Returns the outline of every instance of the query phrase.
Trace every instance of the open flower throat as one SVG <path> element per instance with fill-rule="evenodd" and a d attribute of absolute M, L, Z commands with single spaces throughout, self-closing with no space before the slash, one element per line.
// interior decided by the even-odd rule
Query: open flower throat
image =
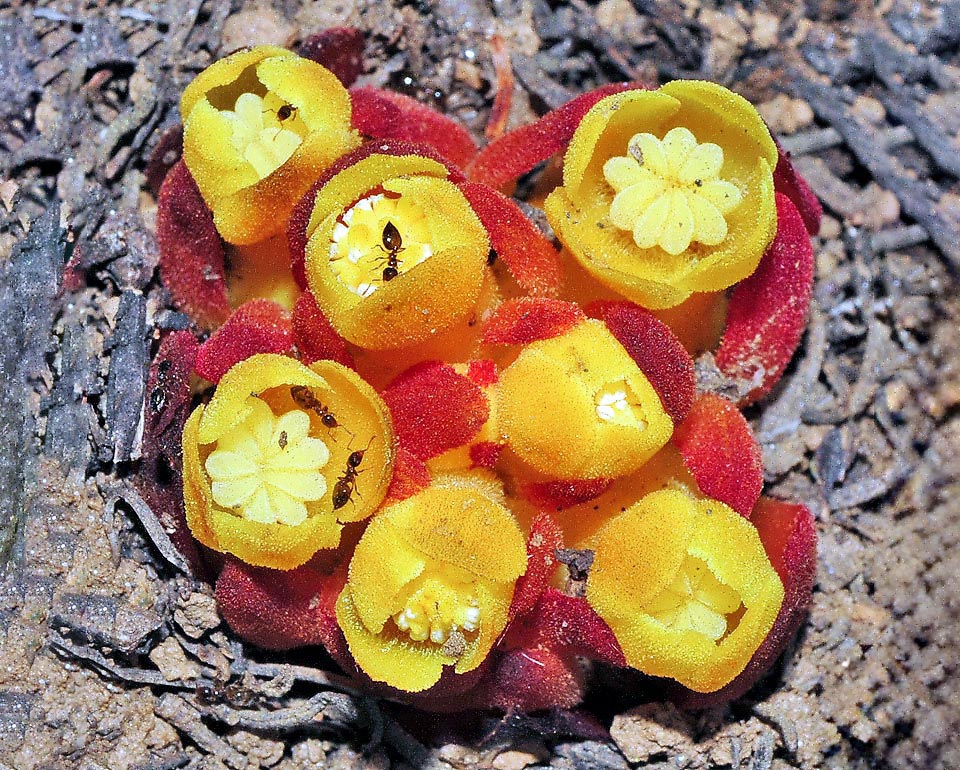
<path fill-rule="evenodd" d="M 669 130 L 662 140 L 649 133 L 638 133 L 628 141 L 628 155 L 609 158 L 603 166 L 604 177 L 616 192 L 610 210 L 610 219 L 617 228 L 632 232 L 634 241 L 641 248 L 660 247 L 673 256 L 685 251 L 695 242 L 710 246 L 718 245 L 726 238 L 728 229 L 725 216 L 741 203 L 744 196 L 737 186 L 719 177 L 724 161 L 724 153 L 720 146 L 709 142 L 699 143 L 690 129 L 679 127 Z"/>
<path fill-rule="evenodd" d="M 338 280 L 359 296 L 368 297 L 384 284 L 399 277 L 427 259 L 433 254 L 431 233 L 426 215 L 417 203 L 397 193 L 387 192 L 365 196 L 348 208 L 334 226 L 329 255 L 331 267 Z"/>
<path fill-rule="evenodd" d="M 703 560 L 687 555 L 673 581 L 645 607 L 646 612 L 667 627 L 679 631 L 695 631 L 717 642 L 728 632 L 728 617 L 742 607 L 739 595 L 731 588 L 720 581 Z"/>
<path fill-rule="evenodd" d="M 471 634 L 478 629 L 481 613 L 478 600 L 473 594 L 471 576 L 449 565 L 440 563 L 412 583 L 403 609 L 393 616 L 393 621 L 400 630 L 409 634 L 411 640 L 417 642 L 429 641 L 437 645 L 448 643 L 459 632 L 462 637 L 464 633 Z"/>
<path fill-rule="evenodd" d="M 245 92 L 238 97 L 233 110 L 223 110 L 221 114 L 230 122 L 232 130 L 231 141 L 235 149 L 254 169 L 261 180 L 268 176 L 287 161 L 301 144 L 309 129 L 299 115 L 297 107 L 284 101 L 270 91 L 262 97 L 252 92 Z"/>
<path fill-rule="evenodd" d="M 206 459 L 205 467 L 212 480 L 212 495 L 216 503 L 248 520 L 269 524 L 279 523 L 294 526 L 304 523 L 308 515 L 306 502 L 320 500 L 327 491 L 327 481 L 320 471 L 330 460 L 330 453 L 324 441 L 309 436 L 310 418 L 307 412 L 295 409 L 276 417 L 264 400 L 250 396 L 244 406 L 249 412 L 238 425 L 217 441 L 216 448 Z"/>

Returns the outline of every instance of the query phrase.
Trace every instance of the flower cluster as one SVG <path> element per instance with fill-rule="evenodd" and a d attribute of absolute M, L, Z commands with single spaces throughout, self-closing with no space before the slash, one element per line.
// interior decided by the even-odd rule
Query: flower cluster
<path fill-rule="evenodd" d="M 320 644 L 362 686 L 433 709 L 571 707 L 584 695 L 583 658 L 660 677 L 664 696 L 694 707 L 743 694 L 770 666 L 801 623 L 811 592 L 817 539 L 806 507 L 764 498 L 759 447 L 738 407 L 763 397 L 780 377 L 799 343 L 810 294 L 819 206 L 752 106 L 725 87 L 678 80 L 653 90 L 634 83 L 604 86 L 482 147 L 453 120 L 398 93 L 354 85 L 362 59 L 362 35 L 340 28 L 313 37 L 297 53 L 269 46 L 240 50 L 201 72 L 182 95 L 182 158 L 160 173 L 158 228 L 162 276 L 175 304 L 192 317 L 203 342 L 187 331 L 165 336 L 153 364 L 145 436 L 145 477 L 166 461 L 182 499 L 141 478 L 192 569 L 214 581 L 221 612 L 239 636 L 273 650 Z M 517 179 L 553 157 L 563 178 L 550 189 L 545 174 L 529 204 L 541 205 L 558 241 L 547 238 L 510 194 Z M 710 352 L 721 372 L 739 384 L 740 404 L 695 388 L 693 355 Z M 191 373 L 215 386 L 191 413 Z"/>

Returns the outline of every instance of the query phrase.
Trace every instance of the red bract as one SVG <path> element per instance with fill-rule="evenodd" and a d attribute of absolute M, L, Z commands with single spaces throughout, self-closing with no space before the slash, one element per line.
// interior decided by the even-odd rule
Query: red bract
<path fill-rule="evenodd" d="M 469 448 L 469 455 L 473 467 L 489 468 L 491 469 L 495 468 L 503 449 L 503 445 L 496 442 L 485 441 L 472 444 Z"/>
<path fill-rule="evenodd" d="M 638 84 L 621 83 L 605 85 L 571 100 L 559 108 L 548 113 L 534 123 L 518 128 L 483 148 L 467 169 L 469 178 L 496 188 L 515 180 L 566 147 L 583 117 L 596 103 L 607 96 L 632 88 L 638 88 Z"/>
<path fill-rule="evenodd" d="M 175 304 L 200 323 L 211 326 L 222 322 L 229 313 L 225 276 L 223 244 L 214 225 L 213 217 L 184 163 L 180 161 L 167 174 L 160 191 L 157 215 L 157 237 L 160 254 L 160 273 L 165 286 L 169 289 Z"/>
<path fill-rule="evenodd" d="M 464 183 L 460 188 L 488 232 L 492 246 L 498 257 L 502 259 L 513 277 L 521 288 L 534 295 L 554 295 L 559 288 L 561 278 L 558 252 L 551 243 L 530 221 L 512 200 L 488 186 L 475 183 Z"/>
<path fill-rule="evenodd" d="M 464 445 L 477 434 L 489 416 L 489 404 L 482 390 L 468 378 L 456 372 L 452 366 L 438 361 L 427 361 L 410 368 L 390 383 L 381 395 L 390 410 L 400 446 L 422 460 L 427 460 L 450 449 Z"/>
<path fill-rule="evenodd" d="M 757 400 L 767 393 L 779 379 L 797 348 L 804 328 L 812 290 L 814 259 L 812 246 L 800 213 L 788 197 L 778 193 L 776 197 L 778 217 L 777 234 L 755 273 L 736 286 L 729 304 L 725 332 L 716 357 L 716 363 L 724 375 L 757 384 L 742 401 L 741 406 Z"/>
<path fill-rule="evenodd" d="M 159 195 L 164 180 L 169 171 L 181 160 L 183 145 L 183 124 L 176 124 L 166 129 L 161 136 L 148 161 L 144 172 L 148 185 L 155 196 Z"/>
<path fill-rule="evenodd" d="M 138 492 L 154 513 L 174 544 L 194 571 L 202 573 L 202 564 L 196 544 L 186 524 L 182 488 L 182 454 L 181 437 L 191 404 L 190 378 L 198 350 L 198 343 L 192 334 L 186 331 L 175 331 L 164 335 L 149 371 L 147 383 L 147 401 L 145 413 L 141 465 L 134 479 Z"/>
<path fill-rule="evenodd" d="M 395 454 L 393 476 L 383 504 L 385 506 L 401 501 L 427 488 L 431 481 L 430 473 L 424 462 L 404 448 L 398 448 Z"/>
<path fill-rule="evenodd" d="M 298 299 L 294 307 L 292 318 L 293 340 L 302 361 L 308 365 L 319 360 L 332 360 L 350 368 L 355 368 L 354 362 L 345 342 L 333 328 L 329 321 L 320 309 L 312 295 L 304 292 Z"/>
<path fill-rule="evenodd" d="M 679 704 L 689 708 L 708 708 L 728 702 L 745 694 L 773 664 L 797 632 L 809 607 L 816 568 L 817 538 L 814 517 L 805 506 L 762 497 L 754 509 L 751 520 L 756 526 L 765 550 L 784 585 L 785 593 L 783 604 L 772 629 L 741 674 L 721 690 L 709 694 L 698 693 L 682 688 L 677 688 L 670 694 Z"/>
<path fill-rule="evenodd" d="M 374 154 L 382 154 L 398 156 L 412 155 L 429 158 L 447 166 L 449 172 L 448 179 L 456 185 L 466 180 L 461 171 L 449 166 L 447 161 L 434 147 L 393 138 L 386 138 L 366 143 L 352 152 L 346 154 L 324 172 L 294 207 L 287 226 L 287 239 L 294 278 L 301 289 L 307 289 L 307 282 L 305 272 L 305 253 L 307 238 L 306 232 L 308 227 L 318 191 L 335 176 L 345 169 Z"/>
<path fill-rule="evenodd" d="M 761 493 L 763 476 L 761 452 L 749 424 L 733 404 L 720 396 L 702 393 L 696 400 L 687 418 L 677 427 L 672 440 L 682 455 L 684 463 L 696 481 L 701 493 L 724 503 L 748 518 Z"/>
<path fill-rule="evenodd" d="M 779 155 L 777 166 L 774 171 L 774 182 L 775 190 L 787 196 L 797 208 L 810 235 L 818 235 L 823 212 L 821 203 L 812 191 L 804 178 L 797 173 L 789 154 L 777 144 Z"/>
<path fill-rule="evenodd" d="M 347 89 L 352 85 L 363 71 L 363 61 L 364 39 L 363 34 L 359 29 L 352 27 L 333 27 L 312 35 L 302 42 L 298 51 L 299 55 L 314 61 L 330 70 Z"/>
<path fill-rule="evenodd" d="M 197 356 L 195 368 L 197 374 L 215 384 L 234 365 L 258 353 L 272 353 L 285 354 L 290 352 L 293 341 L 290 318 L 286 311 L 274 302 L 263 299 L 254 299 L 236 309 L 219 329 L 201 345 Z"/>
<path fill-rule="evenodd" d="M 575 303 L 552 299 L 524 297 L 506 301 L 499 306 L 487 322 L 483 338 L 484 344 L 495 345 L 520 345 L 557 336 L 569 330 L 587 317 Z"/>
<path fill-rule="evenodd" d="M 463 169 L 477 153 L 477 146 L 467 130 L 448 117 L 404 95 L 368 86 L 352 89 L 353 126 L 363 134 L 376 140 L 387 139 L 426 144 L 436 148 L 447 161 Z"/>
<path fill-rule="evenodd" d="M 253 567 L 233 558 L 228 558 L 216 583 L 215 594 L 222 616 L 234 631 L 243 638 L 266 649 L 283 650 L 310 645 L 325 645 L 333 652 L 342 646 L 342 637 L 336 622 L 333 607 L 346 579 L 346 570 L 342 569 L 329 575 L 317 571 L 309 564 L 287 571 Z"/>
<path fill-rule="evenodd" d="M 586 502 L 597 497 L 607 490 L 612 482 L 612 479 L 599 478 L 582 480 L 557 480 L 545 482 L 527 484 L 523 486 L 522 491 L 524 495 L 532 504 L 544 510 L 559 511 Z"/>
<path fill-rule="evenodd" d="M 562 545 L 562 533 L 556 522 L 547 514 L 541 514 L 533 522 L 527 544 L 527 569 L 516 585 L 510 610 L 510 618 L 518 618 L 529 612 L 540 599 L 550 580 L 557 565 L 556 552 Z"/>
<path fill-rule="evenodd" d="M 485 686 L 484 698 L 489 705 L 509 711 L 531 711 L 549 708 L 571 708 L 582 700 L 583 686 L 578 655 L 620 666 L 626 665 L 623 655 L 609 626 L 600 618 L 583 598 L 569 596 L 549 586 L 532 610 L 510 628 L 501 654 L 497 656 Z"/>
<path fill-rule="evenodd" d="M 497 367 L 494 361 L 487 359 L 479 359 L 469 362 L 467 370 L 467 377 L 478 386 L 483 387 L 491 386 L 497 382 L 499 378 Z"/>
<path fill-rule="evenodd" d="M 623 301 L 602 301 L 592 303 L 587 308 L 587 314 L 602 320 L 628 353 L 656 390 L 667 412 L 675 424 L 682 422 L 687 415 L 693 402 L 695 390 L 695 376 L 692 358 L 669 327 L 646 310 L 635 304 Z"/>

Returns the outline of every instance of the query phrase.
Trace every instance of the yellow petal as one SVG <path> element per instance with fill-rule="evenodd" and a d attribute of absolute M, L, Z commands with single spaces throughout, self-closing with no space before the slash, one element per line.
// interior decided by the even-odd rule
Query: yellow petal
<path fill-rule="evenodd" d="M 224 450 L 218 450 L 210 454 L 207 458 L 204 466 L 208 474 L 215 480 L 225 480 L 257 474 L 258 466 L 250 457 L 236 452 Z"/>
<path fill-rule="evenodd" d="M 632 230 L 636 221 L 656 198 L 663 193 L 666 185 L 663 179 L 648 172 L 641 172 L 636 183 L 620 192 L 615 196 L 610 209 L 610 219 L 619 228 L 626 230 Z"/>
<path fill-rule="evenodd" d="M 633 230 L 633 239 L 638 247 L 648 249 L 659 244 L 670 213 L 671 203 L 671 196 L 661 195 L 649 206 L 635 223 Z"/>
<path fill-rule="evenodd" d="M 224 481 L 214 481 L 212 485 L 212 492 L 214 500 L 220 505 L 226 508 L 233 508 L 239 506 L 248 500 L 260 487 L 259 477 L 255 475 L 249 475 L 240 477 L 234 477 Z"/>
<path fill-rule="evenodd" d="M 700 243 L 707 245 L 716 245 L 720 243 L 727 237 L 728 227 L 725 219 L 718 209 L 704 197 L 696 194 L 687 195 L 686 201 L 693 216 L 694 228 L 693 238 Z"/>
<path fill-rule="evenodd" d="M 694 221 L 685 193 L 676 189 L 669 198 L 670 202 L 669 214 L 663 228 L 659 242 L 666 252 L 672 255 L 676 255 L 686 250 L 690 245 L 694 232 Z"/>
<path fill-rule="evenodd" d="M 641 181 L 642 169 L 632 157 L 616 156 L 609 159 L 604 163 L 603 170 L 604 177 L 611 186 L 618 192 Z"/>
<path fill-rule="evenodd" d="M 676 177 L 687 162 L 691 153 L 697 146 L 697 141 L 693 133 L 687 127 L 676 127 L 667 132 L 662 141 L 664 150 L 669 162 L 669 173 Z"/>
<path fill-rule="evenodd" d="M 632 137 L 628 145 L 628 152 L 637 162 L 643 168 L 658 176 L 666 176 L 670 170 L 670 164 L 662 143 L 658 138 L 649 133 L 641 133 Z"/>
<path fill-rule="evenodd" d="M 703 183 L 702 187 L 698 188 L 695 193 L 714 205 L 721 214 L 727 214 L 742 202 L 743 196 L 739 189 L 733 184 L 724 180 L 711 180 Z"/>
<path fill-rule="evenodd" d="M 327 483 L 324 477 L 318 472 L 284 472 L 274 471 L 266 478 L 266 482 L 269 486 L 280 490 L 299 500 L 305 501 L 320 500 L 327 491 Z"/>
<path fill-rule="evenodd" d="M 683 164 L 678 174 L 678 181 L 687 185 L 693 184 L 698 180 L 706 180 L 716 178 L 720 172 L 724 159 L 723 149 L 714 143 L 704 143 L 698 145 L 683 158 Z"/>

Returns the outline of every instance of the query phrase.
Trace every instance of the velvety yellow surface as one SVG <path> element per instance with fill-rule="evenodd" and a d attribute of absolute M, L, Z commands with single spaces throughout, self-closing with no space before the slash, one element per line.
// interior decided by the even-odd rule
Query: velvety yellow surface
<path fill-rule="evenodd" d="M 602 322 L 588 319 L 561 336 L 529 344 L 502 374 L 497 391 L 498 427 L 511 452 L 525 465 L 549 478 L 580 479 L 623 476 L 638 468 L 669 440 L 674 427 L 652 385 Z M 618 393 L 622 398 L 612 399 Z"/>
<path fill-rule="evenodd" d="M 180 103 L 184 130 L 183 158 L 213 214 L 217 229 L 226 242 L 243 245 L 259 242 L 284 231 L 292 207 L 326 167 L 361 143 L 359 135 L 351 126 L 351 107 L 349 93 L 329 70 L 288 50 L 267 46 L 245 49 L 214 63 L 200 74 L 185 91 Z M 266 121 L 268 132 L 259 137 L 261 145 L 256 156 L 239 150 L 237 143 L 238 100 L 248 94 L 263 101 L 261 110 L 251 107 L 253 120 Z M 264 152 L 282 157 L 293 151 L 276 169 L 265 159 Z M 290 109 L 290 115 L 281 119 L 280 109 Z M 274 145 L 278 143 L 287 145 L 283 153 Z"/>
<path fill-rule="evenodd" d="M 365 349 L 382 350 L 402 348 L 432 339 L 465 318 L 475 309 L 484 279 L 489 245 L 487 234 L 463 194 L 446 179 L 446 169 L 435 161 L 417 156 L 371 155 L 338 174 L 318 193 L 307 233 L 306 267 L 309 286 L 335 328 L 347 340 Z M 355 202 L 373 193 L 382 192 L 415 202 L 425 221 L 417 220 L 418 244 L 423 244 L 423 230 L 429 233 L 430 256 L 388 282 L 373 276 L 375 291 L 363 297 L 338 275 L 331 262 L 331 247 L 334 243 L 335 228 L 344 225 L 343 216 Z M 401 219 L 394 224 L 402 234 L 407 226 Z"/>
<path fill-rule="evenodd" d="M 187 521 L 195 537 L 210 548 L 232 554 L 252 565 L 288 570 L 301 565 L 320 549 L 337 547 L 342 523 L 365 519 L 380 505 L 392 477 L 393 457 L 393 431 L 387 408 L 372 388 L 349 369 L 330 361 L 319 361 L 308 368 L 293 359 L 273 354 L 260 354 L 235 365 L 224 375 L 209 403 L 196 409 L 185 426 L 183 437 L 184 467 L 184 493 Z M 278 415 L 300 408 L 310 414 L 309 436 L 323 440 L 330 453 L 322 469 L 327 489 L 321 498 L 307 502 L 307 519 L 294 526 L 281 523 L 266 524 L 244 518 L 238 510 L 228 510 L 215 503 L 205 463 L 219 441 L 242 423 L 250 411 L 245 405 L 251 396 L 261 399 Z M 351 492 L 345 506 L 333 508 L 339 481 L 345 477 L 348 456 L 359 449 L 364 452 L 357 474 L 349 479 Z M 294 398 L 294 388 L 305 387 L 315 401 L 335 416 L 340 426 L 331 428 L 321 423 L 322 414 Z"/>
<path fill-rule="evenodd" d="M 506 624 L 515 582 L 526 570 L 525 539 L 511 513 L 486 492 L 482 478 L 458 482 L 453 478 L 435 482 L 431 487 L 376 514 L 358 544 L 350 564 L 348 583 L 337 602 L 336 614 L 355 661 L 369 677 L 410 693 L 426 689 L 438 681 L 446 665 L 459 674 L 479 667 Z M 409 603 L 413 592 L 428 579 L 455 588 L 463 602 L 471 601 L 480 613 L 476 630 L 458 632 L 459 648 L 429 640 L 415 641 L 393 620 Z"/>
<path fill-rule="evenodd" d="M 628 299 L 650 308 L 668 308 L 680 303 L 693 293 L 721 291 L 752 273 L 773 237 L 776 227 L 772 171 L 779 157 L 772 139 L 757 111 L 741 97 L 718 85 L 697 81 L 674 81 L 655 91 L 628 91 L 602 99 L 582 120 L 564 156 L 563 185 L 550 194 L 544 204 L 548 219 L 563 243 L 593 276 Z M 658 245 L 640 249 L 631 233 L 615 226 L 609 214 L 616 192 L 604 175 L 604 165 L 611 159 L 627 155 L 631 138 L 646 132 L 662 139 L 672 128 L 688 128 L 700 143 L 716 144 L 724 153 L 720 177 L 735 186 L 743 196 L 742 202 L 726 215 L 727 236 L 715 246 L 694 242 L 674 255 Z"/>
<path fill-rule="evenodd" d="M 589 602 L 612 628 L 630 665 L 648 674 L 672 678 L 699 692 L 713 692 L 731 681 L 741 672 L 772 627 L 783 599 L 783 586 L 768 559 L 755 528 L 734 510 L 716 500 L 696 500 L 681 490 L 664 490 L 650 493 L 605 526 L 597 535 L 594 561 L 585 590 Z M 680 617 L 666 609 L 677 600 L 678 585 L 685 583 L 695 597 L 680 607 Z M 732 595 L 739 597 L 740 608 L 730 612 Z"/>

